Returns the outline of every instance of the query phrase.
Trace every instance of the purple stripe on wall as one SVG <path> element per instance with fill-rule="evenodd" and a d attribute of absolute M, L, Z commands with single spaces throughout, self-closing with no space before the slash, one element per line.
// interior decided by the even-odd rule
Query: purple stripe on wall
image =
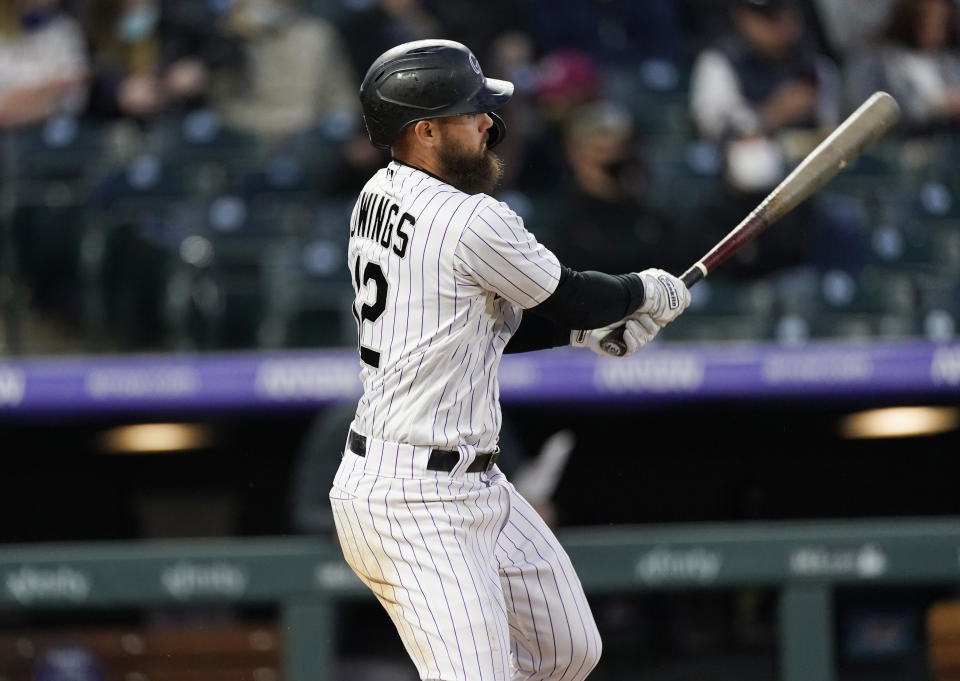
<path fill-rule="evenodd" d="M 691 346 L 661 343 L 623 360 L 599 358 L 589 351 L 564 349 L 504 356 L 499 375 L 504 403 L 613 401 L 634 404 L 697 401 L 728 398 L 816 400 L 833 397 L 955 397 L 960 395 L 960 342 L 941 345 L 919 341 L 872 343 L 817 343 L 793 350 L 762 344 L 747 346 Z M 290 352 L 34 359 L 0 361 L 0 417 L 159 411 L 187 411 L 198 414 L 234 409 L 302 409 L 355 400 L 360 396 L 360 362 L 354 349 Z"/>

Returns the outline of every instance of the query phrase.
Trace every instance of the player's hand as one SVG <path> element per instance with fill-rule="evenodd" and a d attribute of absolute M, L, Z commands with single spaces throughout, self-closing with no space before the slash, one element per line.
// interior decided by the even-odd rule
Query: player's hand
<path fill-rule="evenodd" d="M 571 332 L 571 345 L 575 347 L 587 347 L 597 354 L 604 357 L 624 357 L 629 356 L 648 343 L 659 333 L 661 326 L 654 321 L 649 314 L 635 313 L 629 317 L 614 324 L 597 329 L 582 331 L 575 330 Z M 624 327 L 623 340 L 627 350 L 621 355 L 617 355 L 606 352 L 601 345 L 601 341 L 613 330 L 619 327 Z"/>
<path fill-rule="evenodd" d="M 651 268 L 636 274 L 641 278 L 644 287 L 645 301 L 635 313 L 646 313 L 661 327 L 677 318 L 689 305 L 691 300 L 689 291 L 681 279 L 661 269 Z"/>

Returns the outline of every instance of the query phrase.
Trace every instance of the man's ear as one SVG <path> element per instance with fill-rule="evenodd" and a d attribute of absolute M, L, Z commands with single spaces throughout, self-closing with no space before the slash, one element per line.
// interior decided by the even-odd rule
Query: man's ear
<path fill-rule="evenodd" d="M 419 121 L 414 124 L 412 131 L 413 136 L 424 146 L 433 147 L 438 143 L 439 135 L 439 126 L 437 121 L 433 119 L 428 119 Z"/>

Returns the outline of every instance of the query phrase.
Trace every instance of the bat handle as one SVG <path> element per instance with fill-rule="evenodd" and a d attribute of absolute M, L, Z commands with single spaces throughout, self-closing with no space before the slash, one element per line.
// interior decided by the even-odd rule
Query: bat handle
<path fill-rule="evenodd" d="M 627 351 L 627 347 L 623 338 L 625 326 L 621 325 L 608 333 L 600 342 L 602 349 L 608 354 L 619 357 L 624 355 Z M 700 261 L 687 270 L 680 278 L 688 289 L 706 276 L 708 270 Z"/>

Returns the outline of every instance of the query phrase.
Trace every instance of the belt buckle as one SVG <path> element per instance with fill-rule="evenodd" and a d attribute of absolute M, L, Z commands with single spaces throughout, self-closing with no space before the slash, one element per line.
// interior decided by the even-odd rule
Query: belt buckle
<path fill-rule="evenodd" d="M 488 472 L 495 464 L 499 457 L 500 453 L 500 448 L 496 447 L 490 454 L 484 472 Z"/>

